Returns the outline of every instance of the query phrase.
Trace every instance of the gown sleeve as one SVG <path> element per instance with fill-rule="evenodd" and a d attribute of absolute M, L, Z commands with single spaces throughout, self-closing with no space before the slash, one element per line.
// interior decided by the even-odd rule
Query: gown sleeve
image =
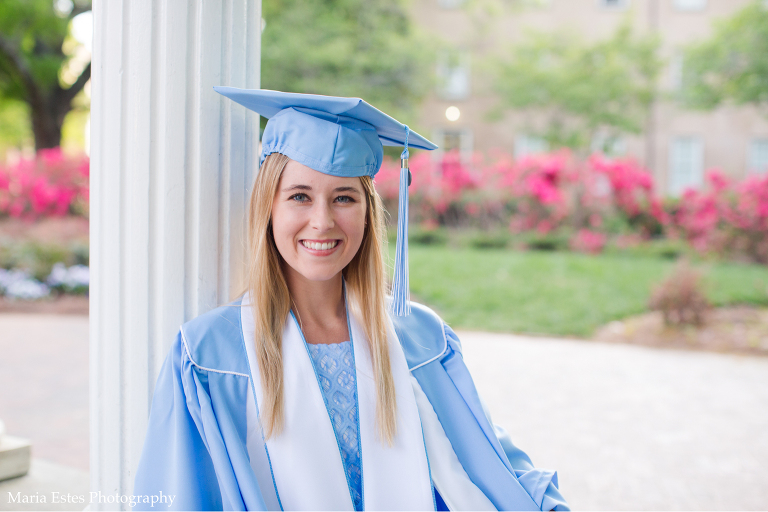
<path fill-rule="evenodd" d="M 558 480 L 556 471 L 538 468 L 534 467 L 528 455 L 514 445 L 505 429 L 492 423 L 490 416 L 485 405 L 478 395 L 479 400 L 484 414 L 492 426 L 505 455 L 520 484 L 536 503 L 540 505 L 540 509 L 544 511 L 558 511 L 571 510 L 559 490 Z M 444 324 L 445 333 L 450 345 L 461 351 L 461 344 L 459 338 L 448 325 Z"/>
<path fill-rule="evenodd" d="M 189 362 L 179 334 L 162 367 L 155 389 L 145 442 L 136 475 L 133 495 L 137 497 L 135 510 L 157 510 L 158 503 L 146 503 L 141 500 L 145 496 L 173 496 L 172 504 L 162 503 L 165 510 L 222 510 L 222 498 L 212 460 L 197 424 L 200 420 L 199 408 L 194 408 L 195 400 L 188 400 L 185 390 L 194 390 L 186 380 L 190 377 L 181 371 Z"/>

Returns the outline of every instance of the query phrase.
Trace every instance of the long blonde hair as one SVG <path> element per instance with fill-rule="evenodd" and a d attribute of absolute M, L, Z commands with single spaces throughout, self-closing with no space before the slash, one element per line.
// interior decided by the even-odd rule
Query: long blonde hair
<path fill-rule="evenodd" d="M 255 323 L 255 345 L 263 392 L 263 402 L 260 406 L 262 424 L 266 438 L 280 434 L 284 421 L 282 334 L 291 306 L 291 297 L 281 265 L 283 261 L 274 241 L 271 222 L 271 213 L 280 178 L 289 158 L 279 153 L 273 153 L 266 158 L 259 171 L 250 197 L 248 221 L 248 285 Z M 396 400 L 394 382 L 391 372 L 387 331 L 387 316 L 385 296 L 386 280 L 384 253 L 386 246 L 386 233 L 383 203 L 375 189 L 372 177 L 364 176 L 360 178 L 366 197 L 366 224 L 360 248 L 349 264 L 342 270 L 347 286 L 350 311 L 358 314 L 368 340 L 377 392 L 376 417 L 380 438 L 391 445 L 396 434 Z"/>

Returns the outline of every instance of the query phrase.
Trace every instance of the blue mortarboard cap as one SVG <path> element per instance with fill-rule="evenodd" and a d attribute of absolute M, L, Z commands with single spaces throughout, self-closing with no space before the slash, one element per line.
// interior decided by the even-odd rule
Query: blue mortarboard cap
<path fill-rule="evenodd" d="M 269 120 L 262 136 L 262 149 L 260 163 L 271 153 L 281 153 L 320 172 L 338 176 L 374 176 L 381 167 L 383 155 L 382 145 L 393 146 L 404 146 L 407 140 L 408 146 L 431 150 L 438 146 L 413 131 L 406 135 L 406 126 L 359 98 L 336 97 L 265 90 L 255 90 L 226 87 L 213 87 L 216 91 Z"/>
<path fill-rule="evenodd" d="M 268 154 L 280 153 L 315 170 L 326 174 L 345 177 L 374 176 L 380 169 L 383 158 L 383 146 L 404 146 L 401 163 L 396 256 L 392 290 L 393 299 L 392 306 L 395 316 L 405 316 L 410 313 L 409 294 L 407 229 L 409 172 L 408 166 L 409 146 L 430 150 L 437 149 L 436 145 L 386 114 L 358 98 L 337 97 L 254 89 L 242 89 L 218 86 L 215 91 L 268 119 L 262 138 L 261 165 Z"/>

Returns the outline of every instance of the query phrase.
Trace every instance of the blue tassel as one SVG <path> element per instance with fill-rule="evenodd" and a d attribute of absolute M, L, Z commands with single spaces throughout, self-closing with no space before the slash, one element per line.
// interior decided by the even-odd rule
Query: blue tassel
<path fill-rule="evenodd" d="M 399 190 L 398 224 L 396 248 L 396 255 L 392 291 L 393 300 L 392 304 L 393 314 L 399 317 L 408 316 L 411 311 L 410 302 L 408 256 L 408 188 L 410 184 L 410 174 L 408 161 L 409 157 L 408 142 L 409 127 L 405 124 L 405 148 L 401 155 L 401 168 Z"/>

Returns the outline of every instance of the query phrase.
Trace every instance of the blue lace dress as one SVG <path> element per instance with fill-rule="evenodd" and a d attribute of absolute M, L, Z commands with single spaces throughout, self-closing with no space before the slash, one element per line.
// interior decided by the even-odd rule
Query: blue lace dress
<path fill-rule="evenodd" d="M 350 340 L 335 344 L 307 344 L 339 445 L 346 475 L 355 510 L 363 510 L 362 497 L 362 487 L 361 454 L 358 431 L 358 405 L 353 348 Z"/>

